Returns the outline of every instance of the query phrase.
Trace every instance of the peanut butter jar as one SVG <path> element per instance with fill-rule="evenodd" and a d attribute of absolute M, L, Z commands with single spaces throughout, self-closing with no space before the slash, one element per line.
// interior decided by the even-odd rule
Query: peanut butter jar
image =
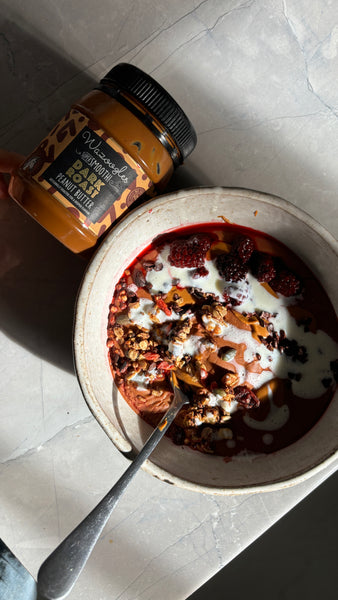
<path fill-rule="evenodd" d="M 97 87 L 71 106 L 70 110 L 11 177 L 9 189 L 10 195 L 16 201 L 47 230 L 74 253 L 84 252 L 95 245 L 100 237 L 138 200 L 162 191 L 168 182 L 173 172 L 193 150 L 196 144 L 196 134 L 187 116 L 171 96 L 151 77 L 133 65 L 122 63 L 116 66 L 102 79 Z"/>

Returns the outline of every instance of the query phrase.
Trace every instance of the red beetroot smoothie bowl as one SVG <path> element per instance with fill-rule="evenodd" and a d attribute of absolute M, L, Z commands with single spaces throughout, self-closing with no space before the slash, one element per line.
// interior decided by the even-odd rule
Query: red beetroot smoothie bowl
<path fill-rule="evenodd" d="M 305 213 L 280 198 L 249 190 L 218 188 L 199 188 L 165 195 L 152 200 L 133 211 L 117 225 L 104 241 L 90 263 L 81 286 L 77 302 L 74 331 L 74 357 L 79 383 L 89 408 L 117 448 L 129 458 L 138 452 L 151 432 L 151 427 L 133 411 L 119 392 L 113 380 L 107 353 L 107 323 L 110 305 L 115 287 L 124 271 L 130 264 L 157 236 L 183 227 L 207 223 L 219 224 L 221 216 L 231 223 L 263 232 L 283 243 L 306 264 L 321 283 L 334 307 L 338 305 L 338 284 L 331 274 L 338 255 L 338 243 L 326 230 Z M 168 438 L 164 438 L 143 469 L 160 479 L 184 488 L 205 493 L 228 495 L 279 489 L 301 482 L 333 463 L 337 457 L 338 403 L 337 392 L 317 423 L 297 441 L 275 452 L 267 453 L 238 454 L 228 461 L 224 457 L 200 453 L 186 446 L 176 445 Z"/>

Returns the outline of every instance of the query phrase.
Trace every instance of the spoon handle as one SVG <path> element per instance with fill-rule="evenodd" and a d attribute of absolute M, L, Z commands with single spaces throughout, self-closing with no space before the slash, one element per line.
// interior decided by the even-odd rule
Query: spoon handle
<path fill-rule="evenodd" d="M 79 576 L 91 553 L 104 527 L 119 499 L 141 466 L 157 445 L 181 408 L 188 400 L 181 390 L 175 386 L 174 398 L 168 410 L 147 441 L 140 452 L 114 486 L 89 514 L 60 544 L 44 562 L 39 569 L 37 581 L 38 595 L 38 600 L 60 600 L 67 596 Z"/>

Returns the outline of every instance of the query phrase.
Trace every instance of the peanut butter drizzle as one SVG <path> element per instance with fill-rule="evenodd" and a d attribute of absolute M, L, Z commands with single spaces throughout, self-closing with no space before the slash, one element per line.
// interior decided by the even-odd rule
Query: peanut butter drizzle
<path fill-rule="evenodd" d="M 262 343 L 259 336 L 266 337 L 269 335 L 267 328 L 261 326 L 256 316 L 245 316 L 233 309 L 229 309 L 224 320 L 228 323 L 239 329 L 251 331 L 252 336 L 257 342 Z M 258 359 L 248 362 L 244 358 L 246 347 L 245 343 L 236 343 L 223 337 L 216 336 L 213 340 L 219 349 L 225 347 L 235 348 L 236 352 L 235 359 L 236 363 L 244 367 L 248 372 L 260 374 L 265 370 L 261 366 Z M 235 365 L 230 362 L 226 362 L 220 359 L 218 355 L 219 350 L 217 352 L 207 353 L 201 358 L 207 369 L 219 367 L 232 372 L 236 372 Z M 253 387 L 247 383 L 248 387 Z"/>
<path fill-rule="evenodd" d="M 277 378 L 273 378 L 264 384 L 259 388 L 255 392 L 260 401 L 262 402 L 268 399 L 269 395 L 270 394 L 274 395 L 277 389 L 280 384 L 280 380 Z"/>
<path fill-rule="evenodd" d="M 261 282 L 261 286 L 270 294 L 276 298 L 278 298 L 278 295 L 271 287 L 267 282 Z"/>
<path fill-rule="evenodd" d="M 261 326 L 257 317 L 255 316 L 246 316 L 233 309 L 229 309 L 226 316 L 226 321 L 230 324 L 240 329 L 251 330 L 253 336 L 260 344 L 261 342 L 260 337 L 266 338 L 269 334 L 267 328 Z"/>
<path fill-rule="evenodd" d="M 193 304 L 195 304 L 195 301 L 193 297 L 188 291 L 186 288 L 181 288 L 174 286 L 170 290 L 165 297 L 166 304 L 167 303 L 175 300 L 174 296 L 176 294 L 182 299 L 181 306 Z"/>
<path fill-rule="evenodd" d="M 151 300 L 153 300 L 151 295 L 146 289 L 142 288 L 138 288 L 137 293 L 137 297 L 140 298 Z"/>
<path fill-rule="evenodd" d="M 194 387 L 201 388 L 203 387 L 195 376 L 193 376 L 178 368 L 176 368 L 175 371 L 177 378 L 188 384 L 188 385 Z"/>
<path fill-rule="evenodd" d="M 219 240 L 214 242 L 209 249 L 206 254 L 206 260 L 210 260 L 219 254 L 228 253 L 229 253 L 231 249 L 231 245 L 225 242 Z"/>

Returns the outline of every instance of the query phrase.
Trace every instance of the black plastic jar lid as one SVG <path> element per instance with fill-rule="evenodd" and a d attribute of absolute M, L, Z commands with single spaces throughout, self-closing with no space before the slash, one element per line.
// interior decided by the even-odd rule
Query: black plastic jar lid
<path fill-rule="evenodd" d="M 164 134 L 160 132 L 152 123 L 148 115 L 144 115 L 131 104 L 127 105 L 152 131 L 160 140 L 169 152 L 175 165 L 180 164 L 193 150 L 197 142 L 196 132 L 189 120 L 181 108 L 165 89 L 151 77 L 135 66 L 127 63 L 120 63 L 110 70 L 100 82 L 99 89 L 121 101 L 120 92 L 125 92 L 140 102 L 157 120 L 169 134 L 179 150 L 179 154 L 166 139 Z M 121 102 L 126 104 L 125 100 Z"/>

